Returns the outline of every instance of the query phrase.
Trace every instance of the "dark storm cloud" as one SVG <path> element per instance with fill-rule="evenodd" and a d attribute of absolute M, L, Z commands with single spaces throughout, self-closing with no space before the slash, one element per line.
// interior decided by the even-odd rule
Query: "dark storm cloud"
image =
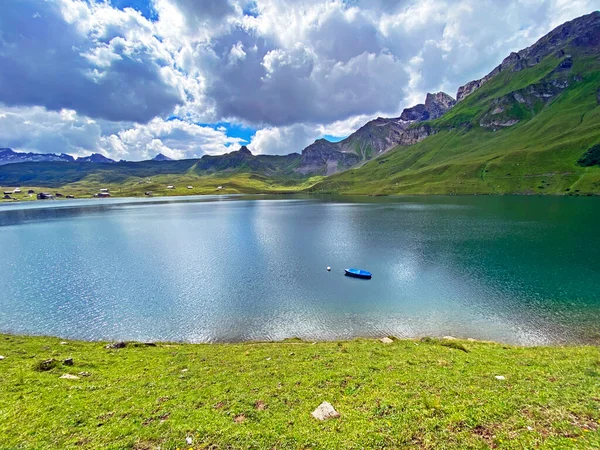
<path fill-rule="evenodd" d="M 107 66 L 99 66 L 84 55 L 96 48 L 106 46 L 106 38 L 104 43 L 80 32 L 75 25 L 65 21 L 57 3 L 28 0 L 2 2 L 0 19 L 0 101 L 9 106 L 16 105 L 42 106 L 50 110 L 71 109 L 90 117 L 119 121 L 145 122 L 160 114 L 170 113 L 181 100 L 176 89 L 165 82 L 160 75 L 161 63 L 145 45 L 137 45 L 134 51 L 117 43 L 109 48 L 111 59 Z M 113 30 L 111 38 L 118 37 L 118 30 Z"/>

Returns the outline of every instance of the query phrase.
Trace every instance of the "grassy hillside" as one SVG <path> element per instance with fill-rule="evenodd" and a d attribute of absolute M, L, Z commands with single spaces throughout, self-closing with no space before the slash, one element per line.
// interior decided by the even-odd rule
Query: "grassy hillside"
<path fill-rule="evenodd" d="M 500 194 L 507 193 L 530 194 L 600 194 L 600 166 L 584 167 L 577 162 L 593 144 L 600 144 L 600 110 L 598 93 L 600 88 L 600 63 L 597 56 L 582 55 L 573 59 L 573 65 L 566 75 L 556 68 L 568 57 L 558 58 L 553 54 L 537 65 L 519 72 L 505 71 L 497 75 L 439 119 L 429 122 L 435 134 L 412 146 L 399 147 L 359 168 L 332 176 L 315 186 L 312 191 L 363 194 L 388 194 L 407 193 L 430 194 Z M 530 86 L 542 92 L 565 77 L 569 77 L 569 86 L 546 104 L 541 101 L 531 101 L 531 105 L 520 103 L 514 99 L 514 93 L 526 95 Z M 520 120 L 516 125 L 494 129 L 483 126 L 491 117 L 495 120 Z M 490 112 L 499 105 L 505 110 L 497 118 Z"/>
<path fill-rule="evenodd" d="M 90 176 L 80 181 L 57 187 L 20 185 L 8 187 L 3 186 L 1 190 L 11 190 L 15 187 L 20 186 L 23 193 L 10 195 L 14 200 L 5 200 L 0 197 L 0 202 L 25 201 L 35 200 L 36 196 L 27 194 L 28 189 L 32 189 L 38 192 L 60 193 L 65 196 L 73 195 L 77 198 L 90 198 L 102 188 L 109 188 L 112 197 L 143 197 L 148 190 L 155 196 L 173 196 L 219 194 L 291 193 L 303 191 L 324 178 L 314 177 L 303 179 L 280 179 L 248 173 L 232 174 L 225 173 L 206 176 L 199 176 L 192 174 L 175 175 L 171 174 L 154 176 L 145 178 L 132 177 L 122 182 L 106 182 L 100 177 Z M 175 189 L 166 189 L 171 184 Z M 223 188 L 218 190 L 219 185 Z"/>
<path fill-rule="evenodd" d="M 218 156 L 206 156 L 198 160 L 123 162 L 108 164 L 53 162 L 43 162 L 0 165 L 0 184 L 2 190 L 10 191 L 16 187 L 20 187 L 23 193 L 11 196 L 19 200 L 32 200 L 36 197 L 27 195 L 27 190 L 44 191 L 79 197 L 90 197 L 103 188 L 109 188 L 112 196 L 144 196 L 145 192 L 152 191 L 154 195 L 187 195 L 225 193 L 231 194 L 251 193 L 295 192 L 308 188 L 323 177 L 306 177 L 293 172 L 300 160 L 298 153 L 282 156 L 260 155 L 254 156 L 245 150 Z M 176 189 L 166 189 L 173 185 Z M 224 188 L 217 191 L 218 185 Z"/>
<path fill-rule="evenodd" d="M 38 449 L 71 448 L 95 449 L 316 448 L 596 448 L 600 446 L 600 383 L 600 350 L 595 347 L 550 348 L 520 348 L 480 342 L 424 340 L 400 340 L 387 345 L 373 340 L 311 344 L 299 341 L 216 345 L 160 344 L 154 347 L 131 343 L 122 349 L 105 349 L 103 343 L 63 342 L 56 338 L 0 336 L 0 408 L 0 448 Z M 323 400 L 332 403 L 342 417 L 319 422 L 310 414 Z M 53 359 L 48 370 L 41 370 L 40 362 Z M 79 379 L 60 379 L 63 374 L 76 375 Z M 65 358 L 73 358 L 74 366 L 63 364 Z"/>

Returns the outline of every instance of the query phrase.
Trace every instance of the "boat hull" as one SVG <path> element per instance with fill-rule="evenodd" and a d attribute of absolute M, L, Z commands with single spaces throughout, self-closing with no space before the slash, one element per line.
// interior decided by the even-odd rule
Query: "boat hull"
<path fill-rule="evenodd" d="M 360 270 L 349 269 L 345 269 L 345 275 L 351 277 L 363 279 L 371 279 L 373 275 L 369 272 Z"/>

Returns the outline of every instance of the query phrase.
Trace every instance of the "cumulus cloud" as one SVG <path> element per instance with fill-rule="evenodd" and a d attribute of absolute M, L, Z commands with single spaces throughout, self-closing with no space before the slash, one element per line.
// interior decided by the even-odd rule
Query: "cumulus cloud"
<path fill-rule="evenodd" d="M 504 0 L 302 0 L 147 0 L 156 15 L 149 19 L 133 8 L 118 9 L 105 0 L 24 0 L 1 2 L 0 13 L 0 145 L 36 151 L 67 151 L 78 154 L 100 151 L 114 158 L 141 159 L 160 152 L 176 158 L 223 152 L 242 141 L 227 136 L 225 131 L 196 124 L 226 122 L 257 128 L 250 147 L 259 153 L 286 153 L 299 150 L 322 135 L 345 136 L 375 116 L 396 116 L 404 108 L 422 100 L 428 91 L 444 90 L 454 95 L 458 86 L 486 74 L 509 53 L 527 46 L 559 24 L 598 8 L 597 0 L 546 0 L 534 1 Z"/>
<path fill-rule="evenodd" d="M 171 113 L 175 106 L 183 102 L 181 93 L 169 77 L 169 54 L 160 50 L 160 42 L 152 37 L 147 21 L 134 10 L 117 11 L 106 4 L 88 4 L 76 0 L 48 1 L 21 0 L 17 2 L 2 2 L 0 17 L 0 102 L 10 106 L 42 106 L 50 110 L 73 109 L 86 116 L 116 121 L 126 120 L 144 122 L 158 115 Z"/>
<path fill-rule="evenodd" d="M 222 154 L 233 150 L 245 142 L 241 139 L 228 137 L 223 129 L 216 129 L 187 122 L 179 119 L 167 120 L 156 118 L 146 124 L 120 123 L 93 119 L 79 115 L 74 110 L 48 111 L 41 107 L 4 107 L 0 113 L 0 141 L 3 146 L 25 151 L 52 153 L 66 153 L 76 156 L 86 156 L 93 152 L 101 153 L 114 159 L 140 160 L 152 158 L 159 152 L 176 159 L 200 157 L 205 154 Z"/>
<path fill-rule="evenodd" d="M 308 126 L 303 124 L 297 124 L 292 126 L 282 127 L 269 127 L 258 130 L 252 140 L 248 148 L 255 154 L 286 154 L 299 152 L 315 140 L 319 136 L 319 132 L 312 126 Z"/>

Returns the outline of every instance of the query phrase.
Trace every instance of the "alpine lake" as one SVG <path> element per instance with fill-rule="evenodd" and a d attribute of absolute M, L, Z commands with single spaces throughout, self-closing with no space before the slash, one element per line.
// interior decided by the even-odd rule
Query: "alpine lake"
<path fill-rule="evenodd" d="M 301 196 L 200 196 L 141 199 L 122 198 L 25 202 L 0 205 L 0 333 L 50 335 L 88 340 L 115 340 L 221 342 L 278 340 L 295 337 L 310 340 L 331 340 L 394 335 L 398 337 L 451 336 L 525 345 L 600 343 L 600 198 L 513 196 L 313 197 Z M 345 267 L 372 271 L 371 281 L 344 277 Z"/>

